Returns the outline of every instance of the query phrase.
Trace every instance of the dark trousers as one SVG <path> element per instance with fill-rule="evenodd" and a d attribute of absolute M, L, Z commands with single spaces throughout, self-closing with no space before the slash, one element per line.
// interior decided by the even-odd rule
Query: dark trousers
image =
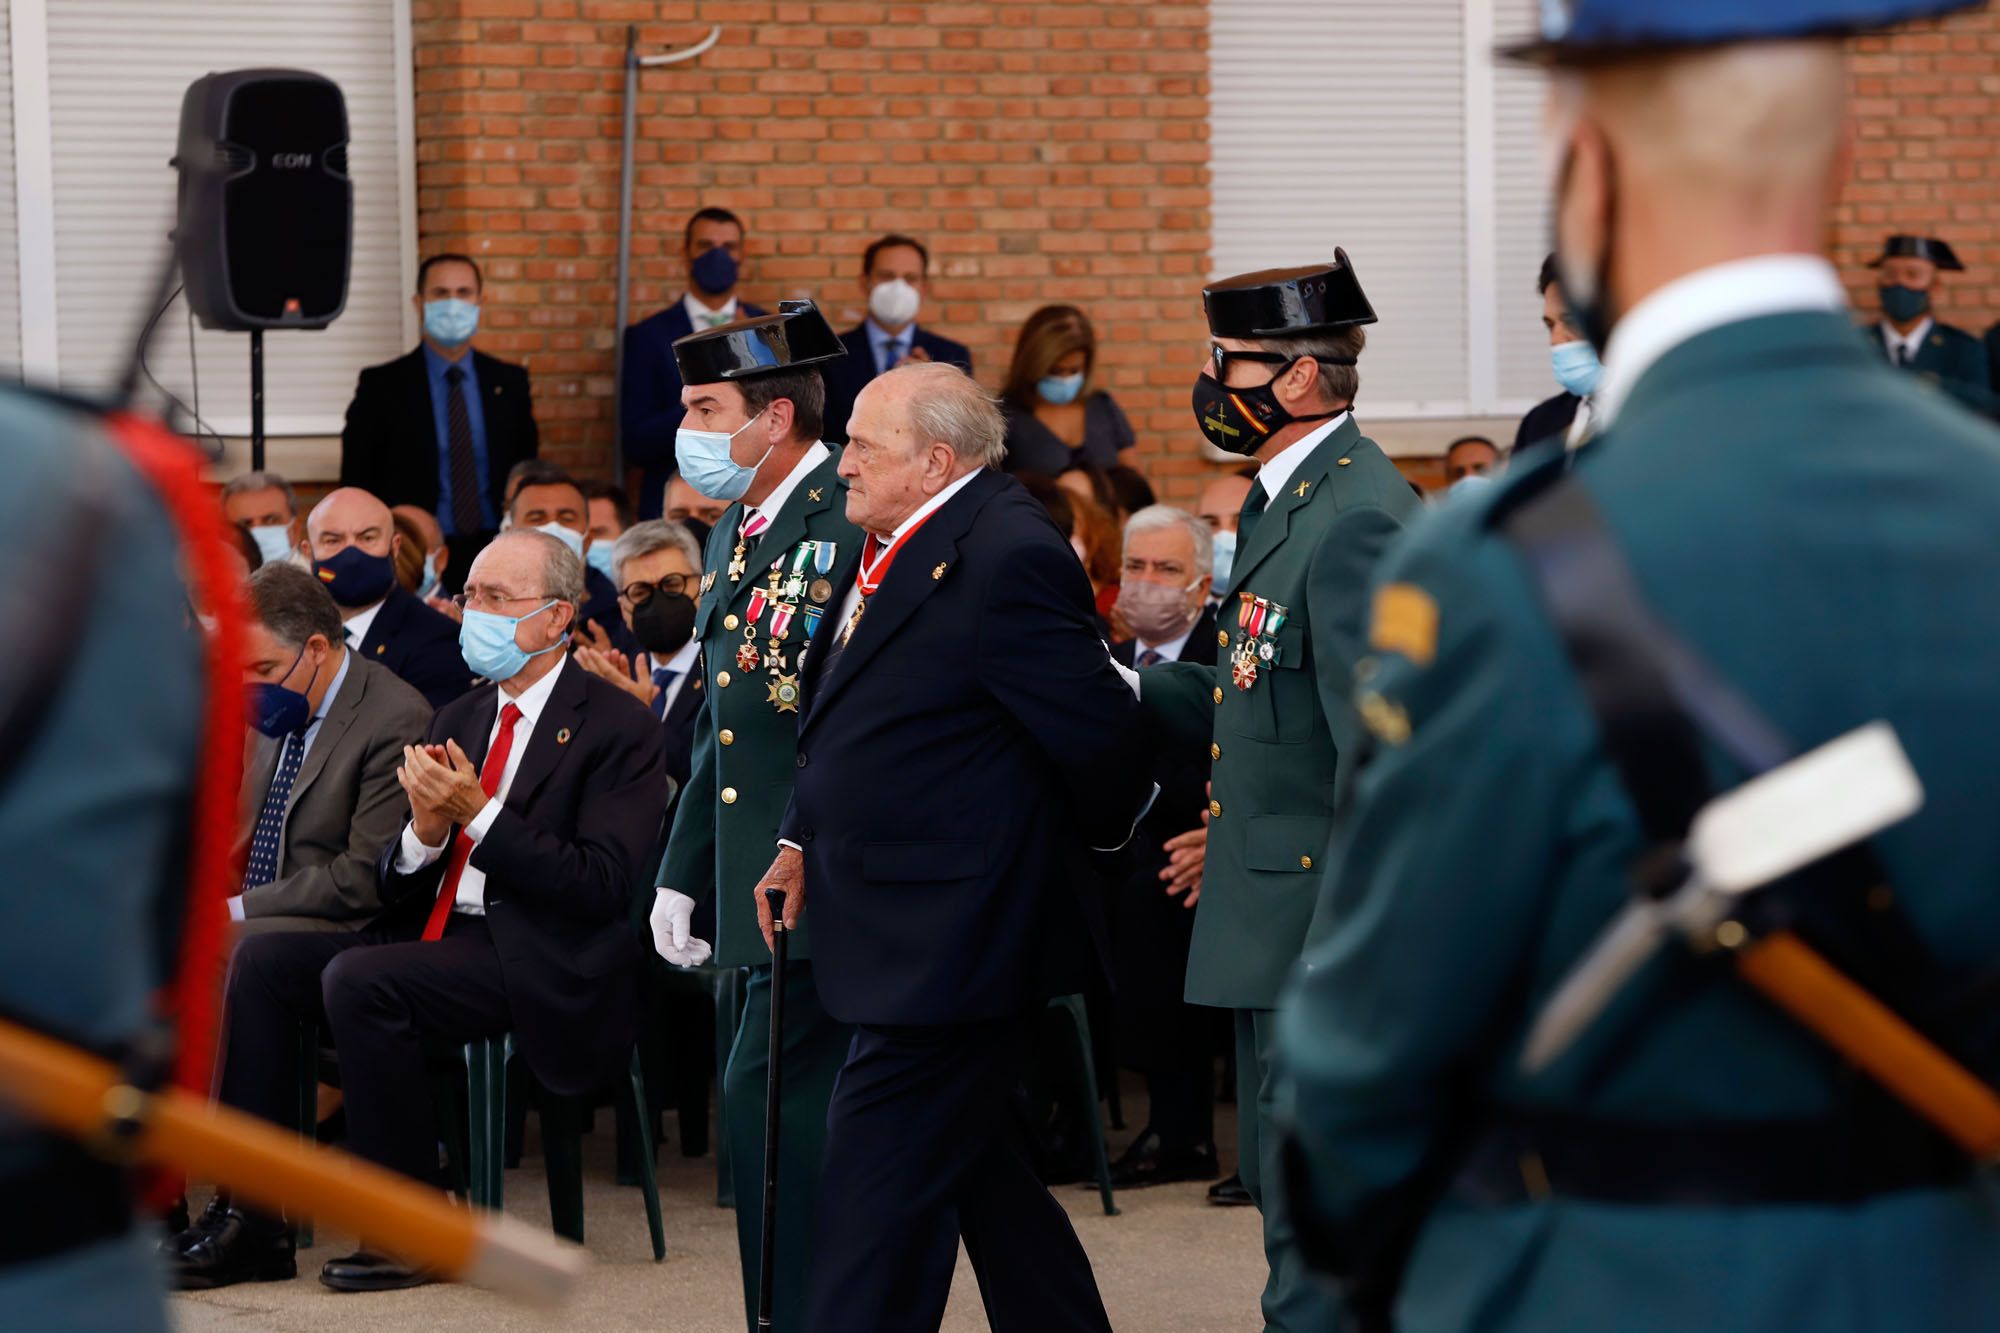
<path fill-rule="evenodd" d="M 990 1327 L 1002 1333 L 1110 1329 L 1088 1260 L 1066 1214 L 1036 1177 L 1009 1108 L 1029 1025 L 1025 1018 L 986 1023 L 930 1027 L 858 1027 L 833 1092 L 807 1281 L 807 1329 L 812 1333 L 896 1333 L 940 1327 L 961 1237 L 976 1274 Z"/>
<path fill-rule="evenodd" d="M 1145 1075 L 1148 1092 L 1149 1126 L 1159 1137 L 1161 1149 L 1169 1151 L 1190 1151 L 1214 1145 L 1215 1080 L 1211 1063 L 1210 1068 L 1190 1071 L 1147 1071 Z"/>
<path fill-rule="evenodd" d="M 356 1154 L 425 1182 L 439 1183 L 436 1119 L 427 1090 L 426 1043 L 460 1043 L 503 1034 L 513 1025 L 496 952 L 484 919 L 454 913 L 441 941 L 390 942 L 373 927 L 352 933 L 283 933 L 246 937 L 235 950 L 228 975 L 220 1101 L 286 1127 L 296 1116 L 298 1025 L 313 1022 L 338 1050 L 350 1144 Z"/>

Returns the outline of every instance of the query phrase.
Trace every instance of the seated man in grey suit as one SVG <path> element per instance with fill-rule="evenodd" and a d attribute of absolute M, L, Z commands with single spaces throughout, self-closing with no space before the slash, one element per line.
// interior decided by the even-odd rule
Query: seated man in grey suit
<path fill-rule="evenodd" d="M 376 864 L 382 849 L 398 836 L 408 804 L 395 775 L 406 745 L 422 742 L 433 712 L 421 694 L 391 671 L 345 648 L 340 612 L 318 578 L 288 564 L 266 565 L 251 577 L 246 678 L 257 735 L 246 769 L 239 851 L 247 853 L 242 888 L 228 903 L 243 932 L 356 929 L 381 911 Z"/>

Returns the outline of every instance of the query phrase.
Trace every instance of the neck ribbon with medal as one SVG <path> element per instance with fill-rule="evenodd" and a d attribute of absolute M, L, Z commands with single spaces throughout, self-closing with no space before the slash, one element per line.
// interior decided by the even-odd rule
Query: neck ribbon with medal
<path fill-rule="evenodd" d="M 768 700 L 779 713 L 797 712 L 801 695 L 799 681 L 805 647 L 788 654 L 789 631 L 796 618 L 803 621 L 806 643 L 810 643 L 833 592 L 827 576 L 837 559 L 837 542 L 805 540 L 770 565 L 766 586 L 753 589 L 744 616 L 744 641 L 736 651 L 737 668 L 747 673 L 763 667 L 769 672 Z M 767 641 L 761 651 L 758 645 L 760 622 Z"/>
<path fill-rule="evenodd" d="M 1256 683 L 1261 666 L 1277 666 L 1282 653 L 1275 639 L 1288 618 L 1288 609 L 1246 591 L 1239 594 L 1239 634 L 1231 655 L 1231 673 L 1233 682 L 1239 690 L 1248 691 Z"/>

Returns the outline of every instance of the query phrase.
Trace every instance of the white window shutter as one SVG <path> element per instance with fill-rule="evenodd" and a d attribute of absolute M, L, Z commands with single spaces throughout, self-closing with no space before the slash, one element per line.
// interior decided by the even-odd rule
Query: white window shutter
<path fill-rule="evenodd" d="M 16 216 L 11 22 L 12 16 L 8 0 L 0 0 L 0 375 L 15 376 L 20 372 L 21 348 L 20 272 Z"/>
<path fill-rule="evenodd" d="M 328 76 L 343 89 L 350 126 L 349 164 L 354 186 L 354 240 L 346 312 L 324 331 L 269 333 L 266 340 L 266 427 L 271 436 L 337 433 L 360 368 L 405 351 L 403 249 L 406 241 L 398 138 L 408 117 L 399 115 L 395 0 L 316 0 L 272 4 L 267 0 L 61 0 L 48 6 L 48 42 L 61 378 L 67 386 L 98 390 L 116 381 L 132 346 L 173 221 L 177 177 L 167 164 L 175 151 L 181 98 L 189 84 L 208 72 L 249 67 L 295 67 Z M 246 434 L 249 419 L 247 334 L 196 331 L 202 417 L 223 434 Z M 155 378 L 192 403 L 186 304 L 177 300 L 163 319 L 148 359 Z"/>

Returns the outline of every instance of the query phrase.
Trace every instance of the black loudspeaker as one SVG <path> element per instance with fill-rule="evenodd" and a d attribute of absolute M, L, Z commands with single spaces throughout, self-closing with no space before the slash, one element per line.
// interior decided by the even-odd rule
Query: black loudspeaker
<path fill-rule="evenodd" d="M 205 328 L 221 330 L 318 329 L 330 324 L 344 309 L 351 261 L 352 183 L 347 173 L 348 123 L 343 94 L 334 82 L 314 73 L 279 68 L 210 73 L 190 86 L 184 97 L 176 157 L 180 183 L 176 242 L 187 301 Z"/>

